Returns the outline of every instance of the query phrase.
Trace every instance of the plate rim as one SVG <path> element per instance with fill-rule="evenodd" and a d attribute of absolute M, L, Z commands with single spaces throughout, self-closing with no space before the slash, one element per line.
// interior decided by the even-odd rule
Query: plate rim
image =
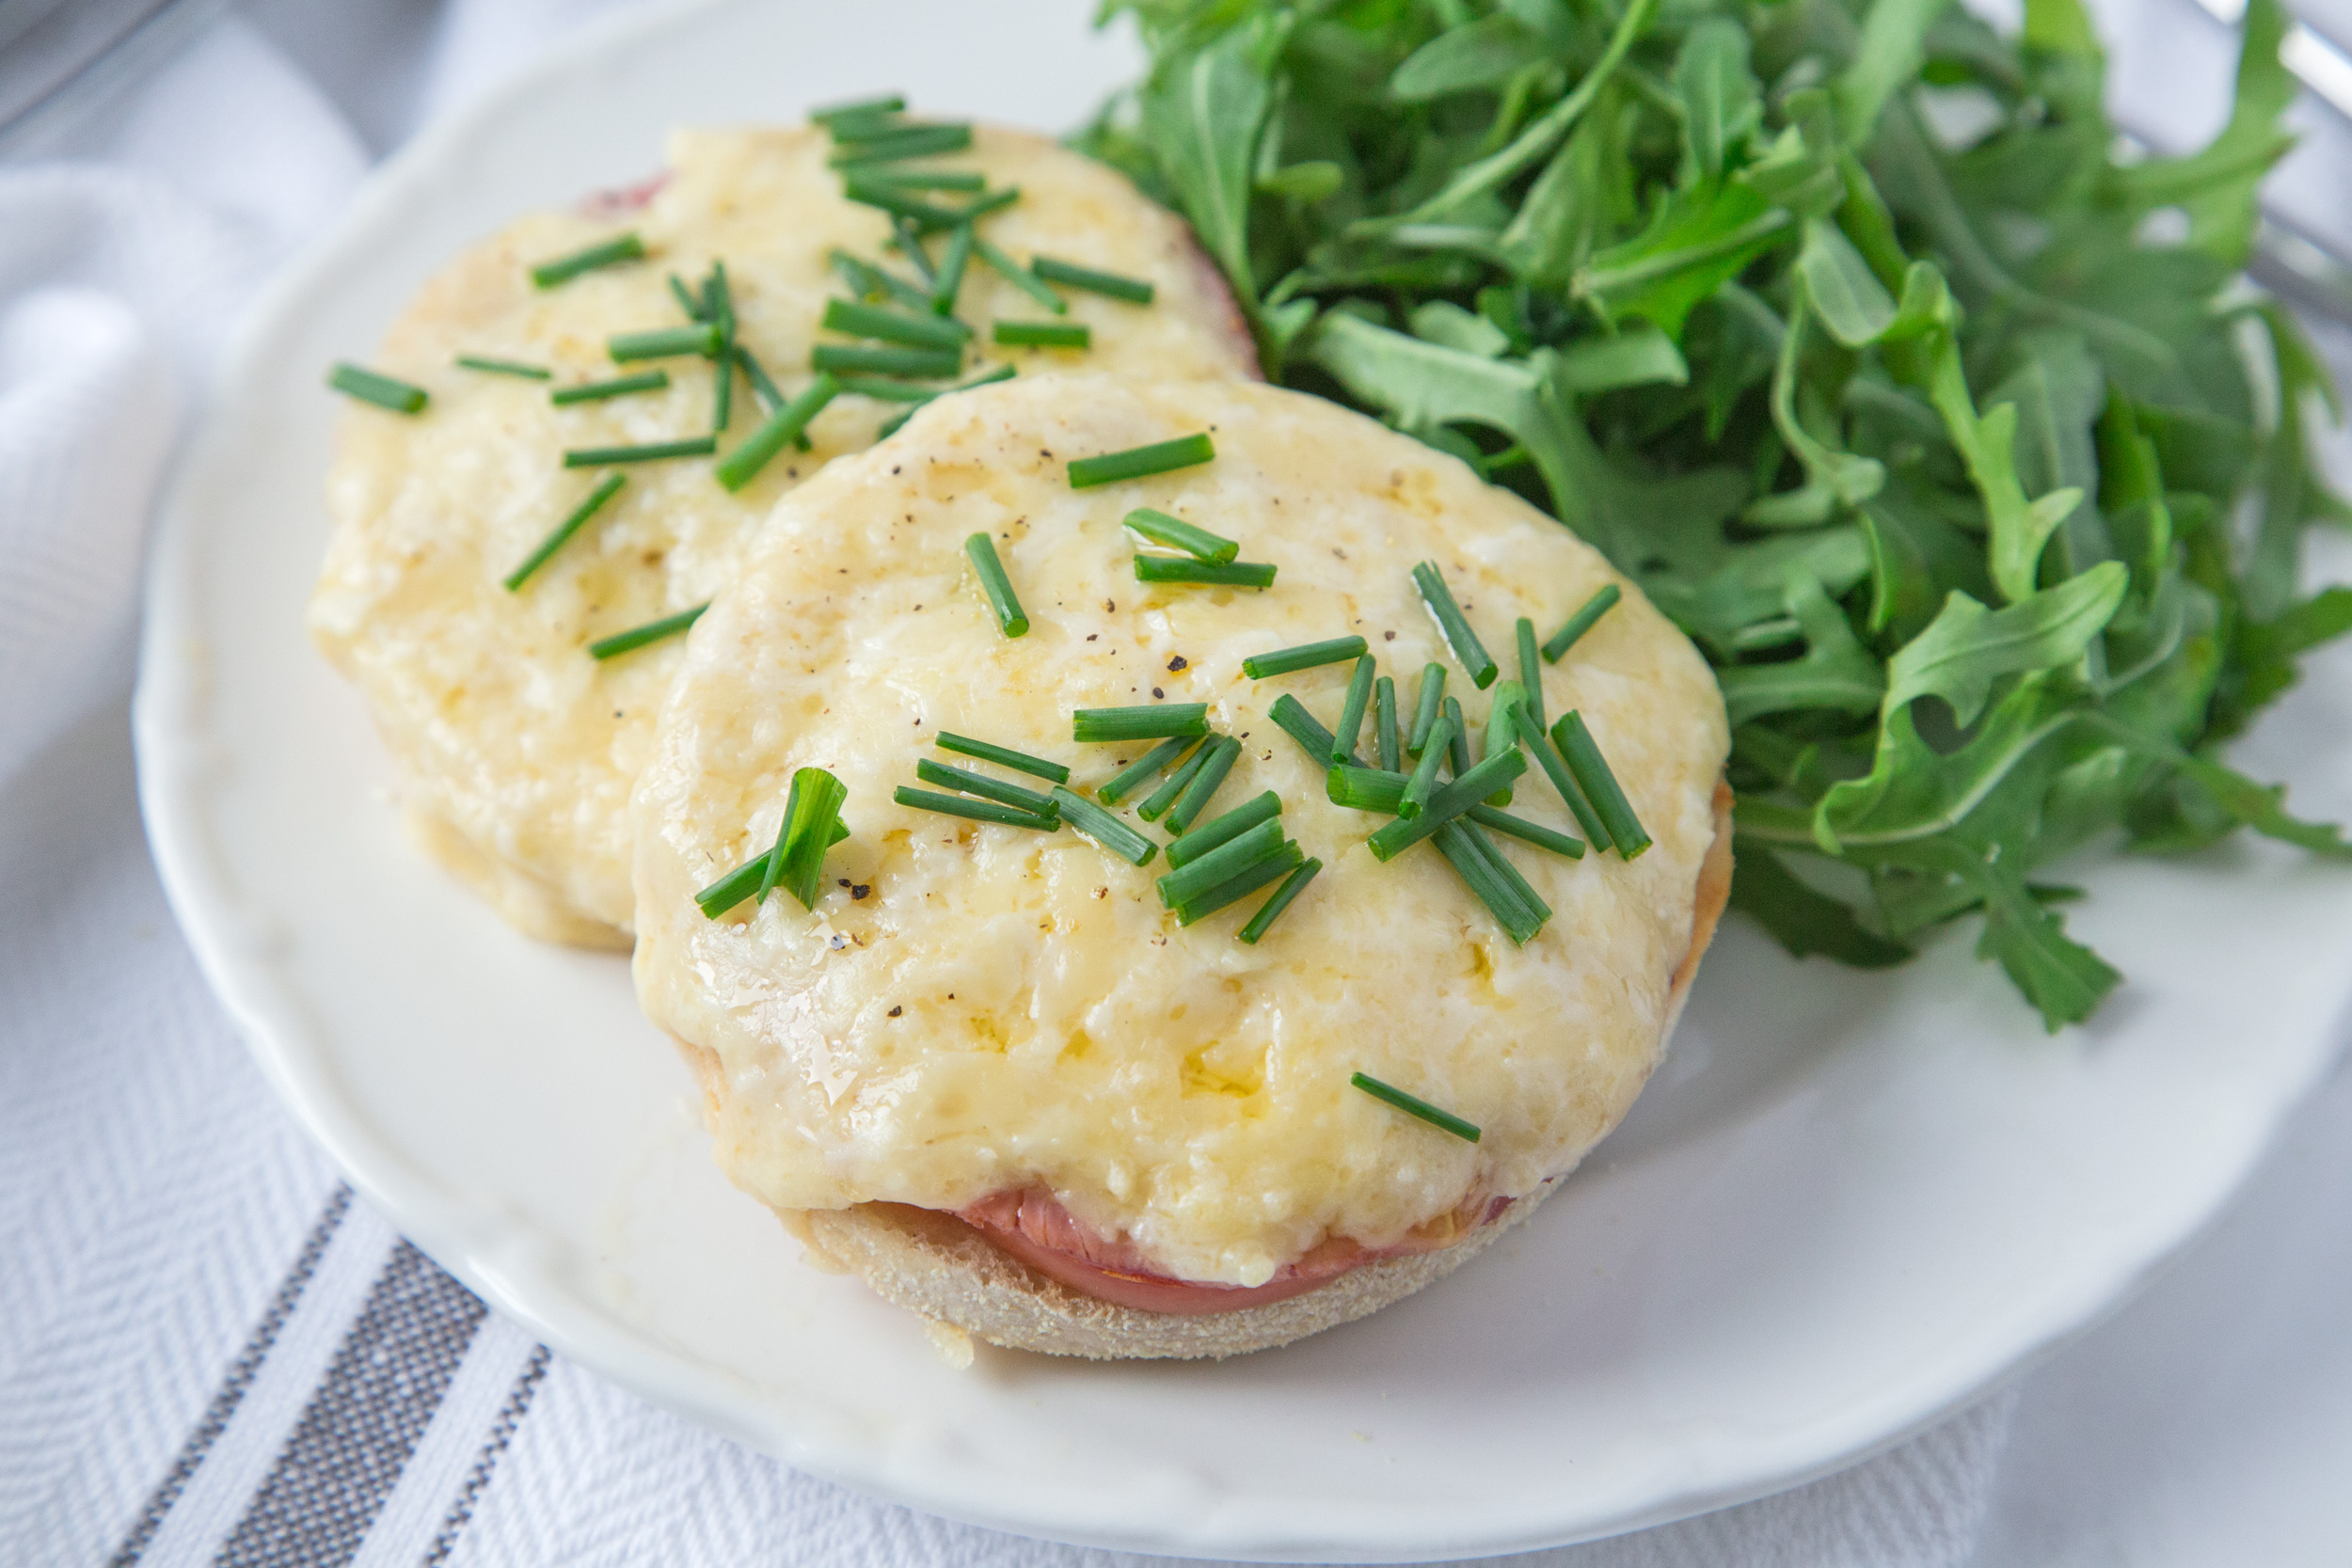
<path fill-rule="evenodd" d="M 2235 1203 L 2285 1120 L 2326 1075 L 2338 1047 L 2316 1049 L 2227 1154 L 2228 1173 L 2163 1243 L 2114 1263 L 1995 1366 L 1970 1368 L 1893 1420 L 1817 1418 L 1753 1441 L 1744 1472 L 1661 1487 L 1606 1514 L 1519 1515 L 1500 1530 L 1397 1546 L 1393 1537 L 1337 1536 L 1312 1547 L 1269 1539 L 1254 1549 L 1176 1530 L 1115 1528 L 1108 1515 L 1048 1517 L 989 1507 L 968 1488 L 919 1485 L 879 1455 L 858 1462 L 809 1436 L 742 1419 L 716 1371 L 581 1301 L 548 1272 L 546 1249 L 526 1226 L 499 1224 L 439 1190 L 439 1182 L 373 1129 L 321 1060 L 294 986 L 271 967 L 266 912 L 250 909 L 206 816 L 215 756 L 209 658 L 185 656 L 210 635 L 194 542 L 204 527 L 204 482 L 236 454 L 272 341 L 332 279 L 338 261 L 429 189 L 443 168 L 552 81 L 610 60 L 637 43 L 751 0 L 658 0 L 588 24 L 485 92 L 425 126 L 369 174 L 338 216 L 259 290 L 195 405 L 192 431 L 162 484 L 141 588 L 142 618 L 131 716 L 139 808 L 166 898 L 199 966 L 276 1097 L 362 1196 L 413 1243 L 508 1319 L 574 1362 L 656 1405 L 807 1473 L 888 1502 L 1001 1531 L 1121 1551 L 1219 1553 L 1243 1560 L 1326 1561 L 1332 1550 L 1362 1554 L 1357 1560 L 1458 1560 L 1564 1545 L 1657 1527 L 1802 1486 L 1866 1462 L 1931 1430 L 2041 1363 L 2123 1306 Z M 2335 1007 L 2332 1038 L 2340 1045 L 2352 1011 L 2352 986 Z"/>

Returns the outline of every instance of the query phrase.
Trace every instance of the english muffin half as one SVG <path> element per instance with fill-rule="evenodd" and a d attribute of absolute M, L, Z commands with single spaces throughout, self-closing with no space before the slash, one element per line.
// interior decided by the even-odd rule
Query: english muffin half
<path fill-rule="evenodd" d="M 1260 385 L 1069 376 L 1010 382 L 933 405 L 882 448 L 840 462 L 785 499 L 729 589 L 691 631 L 635 797 L 639 998 L 701 1068 L 718 1160 L 733 1180 L 888 1297 L 998 1343 L 1079 1355 L 1224 1355 L 1277 1344 L 1372 1310 L 1444 1275 L 1534 1207 L 1624 1115 L 1655 1066 L 1729 884 L 1724 711 L 1705 661 L 1633 586 L 1567 531 L 1450 457 L 1328 402 Z M 844 824 L 804 904 L 780 890 L 758 901 L 739 867 L 765 867 L 795 784 L 840 783 Z M 1517 621 L 1549 631 L 1612 585 L 1623 595 L 1556 663 L 1535 662 L 1540 711 L 1498 727 L 1481 644 L 1516 678 Z M 1638 825 L 1615 850 L 1590 844 L 1555 776 L 1576 787 L 1549 730 L 1574 712 Z M 1460 705 L 1461 753 L 1437 742 L 1421 831 L 1401 814 L 1416 697 L 1433 664 Z M 1252 678 L 1253 657 L 1350 637 L 1394 685 L 1350 735 L 1352 657 Z M 1234 542 L 1263 589 L 1150 563 L 1170 531 L 1139 507 Z M 1146 477 L 1075 488 L 1072 462 L 1203 435 L 1214 458 Z M 1191 727 L 1225 760 L 1136 780 L 1159 736 Z M 975 536 L 987 542 L 1028 626 L 1019 636 L 985 592 Z M 1262 818 L 1247 872 L 1182 875 L 1235 854 L 1231 812 Z M 1497 761 L 1468 791 L 1446 792 L 1489 744 Z M 1362 767 L 1335 776 L 1331 753 L 1354 740 Z M 1138 739 L 1084 741 L 1105 723 Z"/>
<path fill-rule="evenodd" d="M 679 651 L 668 641 L 602 659 L 590 652 L 601 641 L 694 609 L 732 582 L 774 501 L 840 453 L 866 450 L 914 398 L 1001 368 L 1022 374 L 1075 364 L 1173 377 L 1255 375 L 1252 347 L 1231 298 L 1183 224 L 1107 168 L 1034 135 L 978 128 L 968 150 L 876 172 L 1019 192 L 975 224 L 977 240 L 1024 269 L 1039 256 L 1151 285 L 1150 303 L 1062 287 L 1059 315 L 978 253 L 966 257 L 952 315 L 934 315 L 857 270 L 879 267 L 905 288 L 927 289 L 885 211 L 850 198 L 826 134 L 811 129 L 680 132 L 660 180 L 575 211 L 533 214 L 466 253 L 426 285 L 387 335 L 375 366 L 430 392 L 416 416 L 356 406 L 345 418 L 327 489 L 334 531 L 309 615 L 315 641 L 361 688 L 399 772 L 403 801 L 419 841 L 523 930 L 548 940 L 626 948 L 632 920 L 627 800 Z M 786 403 L 808 391 L 817 345 L 904 351 L 910 344 L 822 329 L 832 301 L 970 327 L 951 373 L 920 380 L 843 372 L 845 389 L 738 490 L 721 483 L 718 467 L 773 411 L 744 368 L 731 368 L 728 426 L 715 430 L 715 359 L 691 351 L 616 363 L 616 337 L 694 325 L 715 264 L 723 264 L 736 339 Z M 644 255 L 538 286 L 533 267 L 632 234 Z M 993 323 L 1040 320 L 1087 329 L 1084 349 L 998 345 Z M 511 589 L 507 582 L 555 528 L 616 475 L 621 485 L 546 562 Z M 900 205 L 948 209 L 971 199 L 961 191 L 892 188 Z M 643 460 L 620 451 L 710 437 L 711 454 Z M 950 237 L 916 234 L 929 267 L 949 263 Z M 460 356 L 548 372 L 545 380 L 462 364 Z M 596 396 L 625 375 L 656 385 Z"/>

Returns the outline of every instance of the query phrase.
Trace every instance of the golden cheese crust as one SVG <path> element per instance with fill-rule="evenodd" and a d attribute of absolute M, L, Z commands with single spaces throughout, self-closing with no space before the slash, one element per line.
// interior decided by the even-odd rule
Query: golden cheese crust
<path fill-rule="evenodd" d="M 533 214 L 467 253 L 431 280 L 390 330 L 374 365 L 430 390 L 431 404 L 414 419 L 358 406 L 346 416 L 327 492 L 335 530 L 309 618 L 317 643 L 363 689 L 399 773 L 417 840 L 526 931 L 551 940 L 626 948 L 632 921 L 627 799 L 679 651 L 663 644 L 600 664 L 584 652 L 590 641 L 704 602 L 724 586 L 776 499 L 837 454 L 865 449 L 899 404 L 842 396 L 813 423 L 810 451 L 786 451 L 738 495 L 719 486 L 709 458 L 629 466 L 620 495 L 516 594 L 501 582 L 603 476 L 561 466 L 566 449 L 696 437 L 710 431 L 714 388 L 706 360 L 667 359 L 668 390 L 555 408 L 547 384 L 455 368 L 461 352 L 552 367 L 556 386 L 618 375 L 604 348 L 609 334 L 682 323 L 667 277 L 700 280 L 715 257 L 727 263 L 742 336 L 787 397 L 803 388 L 825 301 L 843 293 L 827 262 L 832 248 L 889 261 L 883 214 L 845 201 L 818 130 L 690 131 L 672 138 L 669 173 L 641 211 Z M 986 233 L 1016 257 L 1044 254 L 1153 281 L 1158 296 L 1150 308 L 1073 292 L 1067 318 L 1092 327 L 1089 352 L 996 348 L 987 341 L 992 319 L 1040 317 L 1039 305 L 976 262 L 960 293 L 961 315 L 977 328 L 970 372 L 1009 361 L 1023 372 L 1077 362 L 1173 377 L 1254 375 L 1254 356 L 1230 298 L 1182 224 L 1105 167 L 1031 135 L 981 128 L 972 151 L 939 162 L 1022 187 L 1021 200 L 987 220 Z M 651 258 L 536 291 L 527 268 L 627 229 L 640 233 Z M 763 417 L 739 380 L 727 448 Z"/>
<path fill-rule="evenodd" d="M 653 1021 L 711 1058 L 716 1152 L 734 1180 L 782 1212 L 889 1203 L 949 1212 L 1005 1190 L 1047 1191 L 1084 1227 L 1135 1245 L 1170 1278 L 1256 1287 L 1328 1237 L 1383 1249 L 1476 1196 L 1532 1197 L 1620 1119 L 1651 1070 L 1721 895 L 1708 876 L 1727 732 L 1706 663 L 1638 592 L 1565 529 L 1449 457 L 1327 401 L 1262 386 L 1063 376 L 995 386 L 930 408 L 885 446 L 837 465 L 784 501 L 732 591 L 694 627 L 636 798 L 639 995 Z M 1436 560 L 1486 642 L 1507 658 L 1517 616 L 1548 629 L 1610 581 L 1626 596 L 1542 681 L 1548 713 L 1581 710 L 1656 845 L 1644 856 L 1566 859 L 1507 842 L 1505 851 L 1556 912 L 1529 944 L 1516 948 L 1430 847 L 1379 863 L 1361 842 L 1382 819 L 1330 804 L 1320 768 L 1266 717 L 1285 692 L 1332 722 L 1347 665 L 1252 682 L 1244 657 L 1326 637 L 1362 634 L 1407 704 L 1423 664 L 1442 662 L 1479 728 L 1486 702 L 1463 677 L 1410 584 L 1411 565 Z M 1207 703 L 1211 724 L 1245 747 L 1213 810 L 1277 790 L 1287 830 L 1326 869 L 1259 945 L 1233 937 L 1254 900 L 1186 928 L 1162 908 L 1152 878 L 1077 835 L 969 823 L 893 804 L 943 729 L 1071 764 L 1075 786 L 1097 785 L 1141 747 L 1073 745 L 1072 709 L 1165 701 Z M 845 782 L 851 837 L 833 850 L 814 913 L 785 897 L 707 920 L 691 894 L 772 840 L 793 768 L 824 766 Z M 1204 524 L 1280 570 L 1270 592 L 1138 584 L 1120 518 L 1142 504 Z M 1216 461 L 1153 479 L 1073 491 L 1068 459 L 1209 429 Z M 1025 637 L 1003 638 L 965 567 L 961 540 L 989 532 L 1033 623 Z M 1480 1124 L 1477 1145 L 1445 1134 L 1348 1086 L 1361 1069 Z M 1573 832 L 1566 811 L 1532 769 L 1513 809 Z"/>

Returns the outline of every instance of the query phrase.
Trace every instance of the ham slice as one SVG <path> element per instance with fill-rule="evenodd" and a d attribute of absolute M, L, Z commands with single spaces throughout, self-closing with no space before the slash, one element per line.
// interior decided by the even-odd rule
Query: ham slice
<path fill-rule="evenodd" d="M 1311 1291 L 1361 1265 L 1383 1259 L 1414 1255 L 1452 1245 L 1475 1227 L 1499 1221 L 1514 1199 L 1473 1196 L 1455 1210 L 1418 1228 L 1398 1243 L 1375 1250 L 1346 1238 L 1329 1237 L 1256 1288 L 1188 1281 L 1157 1273 L 1147 1257 L 1126 1238 L 1104 1238 L 1070 1213 L 1050 1193 L 1030 1189 L 997 1194 L 960 1211 L 957 1216 L 1005 1252 L 1071 1290 L 1120 1307 L 1188 1316 L 1269 1305 Z"/>

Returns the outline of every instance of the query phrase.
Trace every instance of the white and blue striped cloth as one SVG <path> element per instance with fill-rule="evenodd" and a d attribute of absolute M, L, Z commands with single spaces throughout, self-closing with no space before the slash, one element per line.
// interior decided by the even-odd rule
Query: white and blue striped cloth
<path fill-rule="evenodd" d="M 372 155 L 413 118 L 505 70 L 596 0 L 487 0 L 319 7 L 311 0 L 247 0 L 249 17 L 205 15 L 145 85 L 55 138 L 81 163 L 0 166 L 0 1564 L 443 1565 L 832 1563 L 1093 1568 L 1126 1560 L 940 1522 L 800 1476 L 621 1393 L 504 1323 L 356 1198 L 271 1098 L 174 930 L 140 834 L 123 705 L 131 595 L 145 517 L 191 391 L 258 279 L 340 204 Z M 2144 1568 L 2352 1563 L 2352 1078 L 2339 1077 L 2297 1127 L 2241 1212 L 2143 1302 L 2010 1393 L 1884 1456 L 1785 1496 L 1633 1537 L 1518 1560 L 1549 1568 L 1971 1568 L 2116 1562 Z"/>

